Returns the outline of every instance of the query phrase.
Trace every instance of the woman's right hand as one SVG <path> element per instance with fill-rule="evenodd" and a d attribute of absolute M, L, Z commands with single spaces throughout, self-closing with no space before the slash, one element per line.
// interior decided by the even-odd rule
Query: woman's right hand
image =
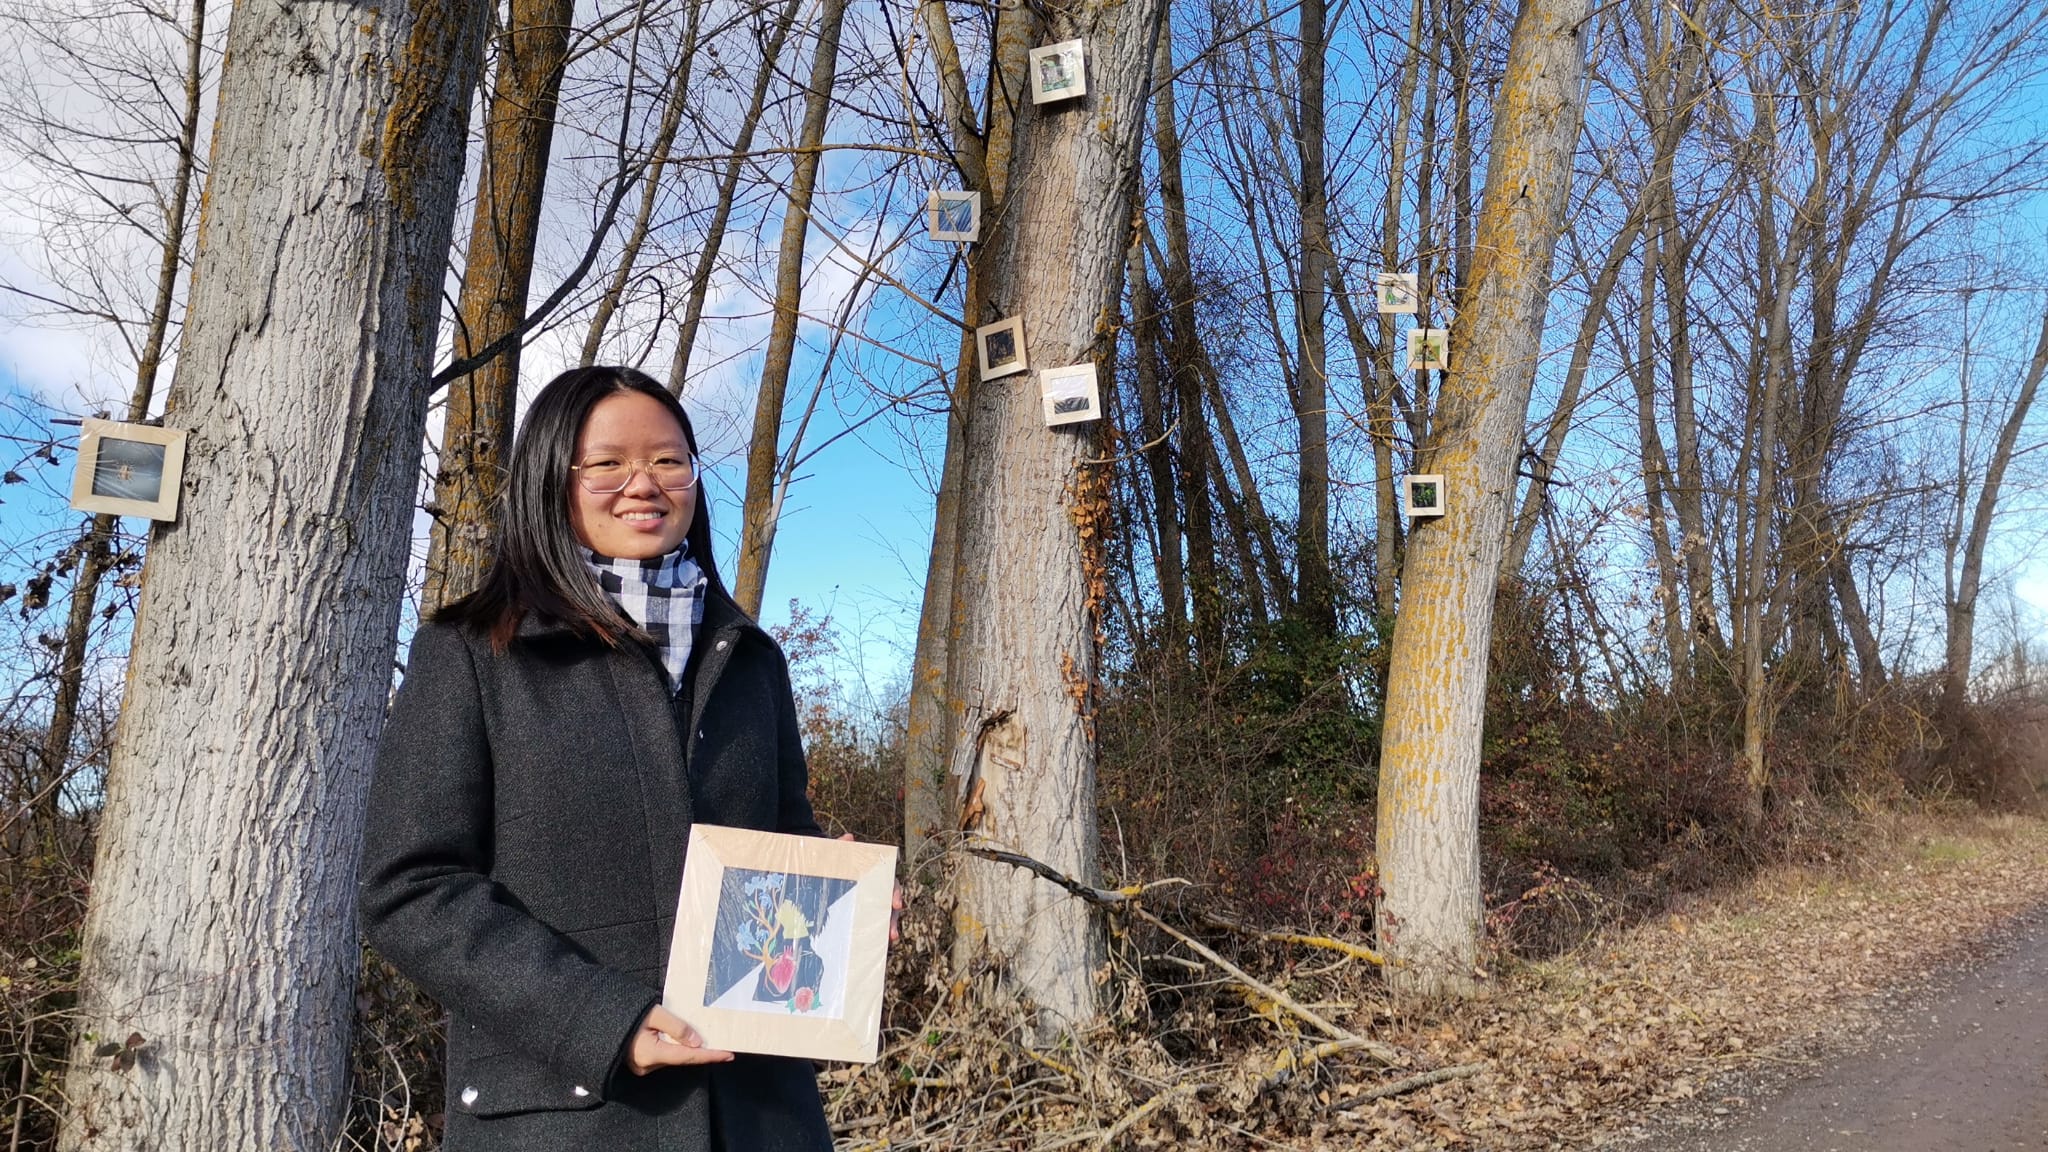
<path fill-rule="evenodd" d="M 734 1059 L 734 1052 L 705 1048 L 702 1039 L 692 1027 L 657 1003 L 643 1019 L 634 1035 L 627 1054 L 628 1067 L 634 1074 L 643 1076 L 660 1067 L 728 1062 Z"/>

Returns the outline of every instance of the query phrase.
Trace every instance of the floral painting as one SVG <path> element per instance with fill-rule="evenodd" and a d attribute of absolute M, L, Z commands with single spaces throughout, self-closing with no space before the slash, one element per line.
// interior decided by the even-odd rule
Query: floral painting
<path fill-rule="evenodd" d="M 728 868 L 723 875 L 704 1003 L 715 1007 L 836 1019 L 842 1015 L 851 932 L 853 880 L 810 876 L 797 873 Z"/>

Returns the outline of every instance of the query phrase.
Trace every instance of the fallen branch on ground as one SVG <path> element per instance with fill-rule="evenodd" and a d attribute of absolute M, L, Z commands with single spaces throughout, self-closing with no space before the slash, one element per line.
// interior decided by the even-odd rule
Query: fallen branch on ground
<path fill-rule="evenodd" d="M 1488 1069 L 1489 1065 L 1485 1062 L 1441 1068 L 1402 1079 L 1335 1102 L 1327 1106 L 1326 1110 L 1334 1112 L 1351 1110 L 1380 1099 L 1403 1094 L 1450 1080 L 1473 1076 Z"/>
<path fill-rule="evenodd" d="M 1160 1092 L 1119 1119 L 1097 1139 L 1093 1147 L 1098 1152 L 1109 1147 L 1116 1138 L 1161 1108 L 1176 1097 L 1190 1095 L 1201 1089 L 1204 1085 L 1184 1084 Z"/>
<path fill-rule="evenodd" d="M 1377 966 L 1384 966 L 1384 959 L 1375 950 L 1335 937 L 1255 929 L 1238 923 L 1212 912 L 1205 912 L 1201 919 L 1207 925 L 1267 942 L 1292 944 L 1337 952 L 1352 957 L 1365 960 Z"/>
<path fill-rule="evenodd" d="M 1407 1063 L 1407 1055 L 1390 1045 L 1364 1038 L 1331 1022 L 1299 1002 L 1283 990 L 1259 980 L 1204 945 L 1167 924 L 1141 907 L 1132 904 L 1130 909 L 1135 915 L 1167 933 L 1242 984 L 1259 993 L 1335 1040 L 1357 1042 L 1356 1047 L 1391 1065 Z"/>
<path fill-rule="evenodd" d="M 1325 1042 L 1305 1051 L 1288 1048 L 1275 1060 L 1272 1069 L 1260 1082 L 1255 1091 L 1256 1096 L 1289 1081 L 1298 1071 L 1331 1056 L 1364 1048 L 1370 1041 L 1354 1038 Z"/>
<path fill-rule="evenodd" d="M 1349 1049 L 1363 1050 L 1385 1063 L 1398 1066 L 1407 1063 L 1407 1054 L 1392 1046 L 1364 1038 L 1324 1018 L 1282 990 L 1260 980 L 1145 909 L 1137 902 L 1149 890 L 1169 884 L 1187 884 L 1184 880 L 1173 879 L 1118 889 L 1100 889 L 1074 879 L 1048 865 L 1022 854 L 980 846 L 963 846 L 961 850 L 974 856 L 1024 869 L 1099 907 L 1126 910 L 1163 931 L 1242 984 L 1337 1041 L 1345 1042 Z"/>

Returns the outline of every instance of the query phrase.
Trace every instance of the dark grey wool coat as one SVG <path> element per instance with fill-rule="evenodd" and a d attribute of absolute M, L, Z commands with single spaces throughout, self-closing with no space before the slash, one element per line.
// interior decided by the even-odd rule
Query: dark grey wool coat
<path fill-rule="evenodd" d="M 623 1059 L 630 1036 L 661 993 L 689 827 L 692 821 L 817 835 L 786 663 L 778 647 L 714 586 L 681 693 L 672 697 L 653 651 L 631 644 L 616 650 L 530 618 L 504 654 L 473 630 L 436 623 L 420 627 L 379 749 L 369 811 L 361 887 L 362 920 L 369 942 L 450 1011 L 445 1148 L 452 1152 L 812 1152 L 832 1147 L 813 1070 L 808 1061 L 745 1055 L 728 1064 L 633 1075 Z"/>

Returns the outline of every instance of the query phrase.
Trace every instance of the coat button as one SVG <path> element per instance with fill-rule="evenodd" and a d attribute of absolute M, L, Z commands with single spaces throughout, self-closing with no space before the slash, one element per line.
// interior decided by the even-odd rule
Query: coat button
<path fill-rule="evenodd" d="M 573 1088 L 573 1095 L 580 1098 L 590 1096 L 589 1090 L 585 1086 L 578 1085 Z"/>
<path fill-rule="evenodd" d="M 478 1090 L 472 1086 L 468 1086 L 463 1089 L 460 1095 L 461 1102 L 465 1107 L 474 1105 L 479 1096 Z"/>
<path fill-rule="evenodd" d="M 715 649 L 719 651 L 725 650 L 728 646 L 728 641 L 721 639 L 715 643 Z"/>

